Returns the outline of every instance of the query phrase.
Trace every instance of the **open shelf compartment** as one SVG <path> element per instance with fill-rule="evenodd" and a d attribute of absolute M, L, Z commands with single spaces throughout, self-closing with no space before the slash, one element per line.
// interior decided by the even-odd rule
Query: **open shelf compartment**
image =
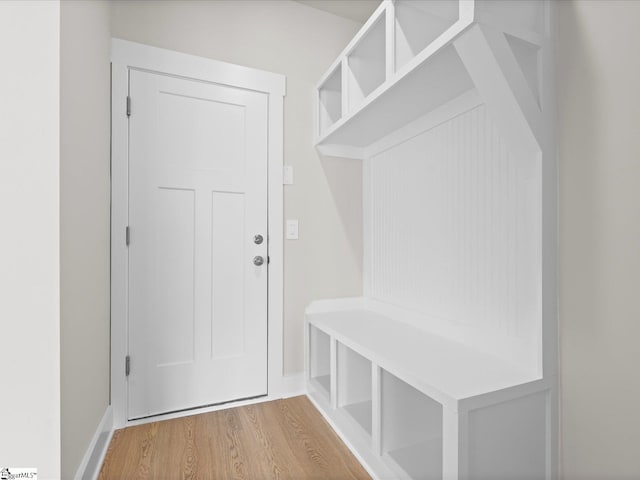
<path fill-rule="evenodd" d="M 370 437 L 372 432 L 372 364 L 369 360 L 342 344 L 338 342 L 337 357 L 337 389 L 338 407 L 360 426 L 365 433 Z"/>
<path fill-rule="evenodd" d="M 385 370 L 382 370 L 381 383 L 381 402 L 382 408 L 381 429 L 383 458 L 400 477 L 408 477 L 413 480 L 441 479 L 443 470 L 442 456 L 443 422 L 443 410 L 441 405 L 429 397 Z"/>
<path fill-rule="evenodd" d="M 435 40 L 459 20 L 459 3 L 449 0 L 432 0 L 428 1 L 404 0 L 397 0 L 394 4 L 395 20 L 395 36 L 394 40 L 395 56 L 395 71 L 399 70 L 421 52 Z"/>
<path fill-rule="evenodd" d="M 325 132 L 342 117 L 342 65 L 340 62 L 318 90 L 319 120 L 319 134 L 321 135 Z"/>
<path fill-rule="evenodd" d="M 453 45 L 446 45 L 377 96 L 374 102 L 370 103 L 350 116 L 344 118 L 338 128 L 329 132 L 321 138 L 318 146 L 322 147 L 322 144 L 346 145 L 358 148 L 367 147 L 400 128 L 456 98 L 473 89 L 474 85 L 469 75 Z"/>
<path fill-rule="evenodd" d="M 309 353 L 310 351 L 309 379 L 318 392 L 330 399 L 331 393 L 331 341 L 330 336 L 310 324 L 309 329 Z"/>
<path fill-rule="evenodd" d="M 347 96 L 349 113 L 356 110 L 365 100 L 369 95 L 385 82 L 386 78 L 386 10 L 384 9 L 375 21 L 359 41 L 347 55 L 348 74 L 347 78 L 348 92 Z"/>

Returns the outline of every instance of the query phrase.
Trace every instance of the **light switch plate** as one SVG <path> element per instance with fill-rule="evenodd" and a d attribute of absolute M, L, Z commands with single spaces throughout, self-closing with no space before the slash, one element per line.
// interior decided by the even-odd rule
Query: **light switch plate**
<path fill-rule="evenodd" d="M 283 170 L 283 184 L 286 185 L 291 185 L 294 183 L 293 178 L 293 166 L 289 165 L 284 165 Z"/>
<path fill-rule="evenodd" d="M 286 239 L 295 240 L 299 239 L 298 238 L 298 220 L 287 220 L 286 223 Z"/>

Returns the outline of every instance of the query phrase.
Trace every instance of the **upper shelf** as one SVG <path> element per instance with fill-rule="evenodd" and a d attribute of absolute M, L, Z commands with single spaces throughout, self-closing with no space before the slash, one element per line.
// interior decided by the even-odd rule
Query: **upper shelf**
<path fill-rule="evenodd" d="M 537 131 L 540 111 L 540 53 L 545 35 L 545 3 L 538 0 L 385 0 L 378 8 L 321 79 L 317 87 L 317 114 L 316 145 L 324 154 L 361 158 L 366 157 L 366 148 L 393 132 L 471 89 L 476 89 L 486 103 L 497 98 L 505 117 L 502 122 L 510 136 L 528 150 L 539 150 L 541 140 Z"/>

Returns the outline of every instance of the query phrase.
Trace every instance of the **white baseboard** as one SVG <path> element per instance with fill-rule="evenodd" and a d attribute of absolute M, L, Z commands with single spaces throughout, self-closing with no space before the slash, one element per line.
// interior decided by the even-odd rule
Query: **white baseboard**
<path fill-rule="evenodd" d="M 77 470 L 74 480 L 95 480 L 98 476 L 105 456 L 114 431 L 113 420 L 113 411 L 110 404 L 106 410 L 101 421 Z"/>
<path fill-rule="evenodd" d="M 287 398 L 305 394 L 304 372 L 294 374 L 290 375 L 286 375 L 282 377 L 282 389 L 281 398 Z"/>

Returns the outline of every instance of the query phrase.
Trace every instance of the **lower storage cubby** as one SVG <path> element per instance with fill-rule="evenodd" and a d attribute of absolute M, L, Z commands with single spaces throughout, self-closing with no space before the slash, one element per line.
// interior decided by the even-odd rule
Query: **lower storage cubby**
<path fill-rule="evenodd" d="M 338 342 L 337 359 L 338 376 L 337 382 L 338 407 L 348 414 L 350 418 L 356 422 L 370 438 L 372 430 L 372 366 L 369 360 L 342 344 Z"/>
<path fill-rule="evenodd" d="M 442 462 L 443 414 L 441 405 L 403 381 L 383 369 L 381 379 L 381 427 L 382 451 L 384 460 L 401 478 L 408 477 L 413 480 L 442 479 Z"/>
<path fill-rule="evenodd" d="M 330 399 L 331 391 L 331 353 L 330 336 L 315 327 L 311 326 L 309 328 L 310 369 L 309 376 L 310 380 L 317 390 Z"/>

